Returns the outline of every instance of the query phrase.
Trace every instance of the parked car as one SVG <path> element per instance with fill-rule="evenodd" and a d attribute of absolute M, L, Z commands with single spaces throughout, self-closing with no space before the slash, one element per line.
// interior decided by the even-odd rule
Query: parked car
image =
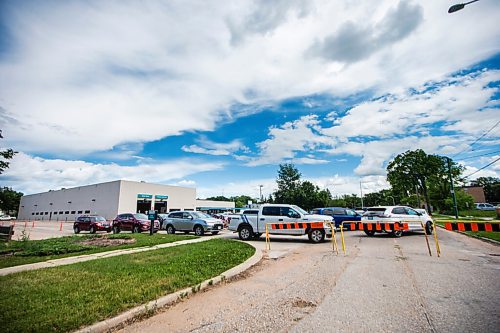
<path fill-rule="evenodd" d="M 107 221 L 104 217 L 96 215 L 80 215 L 75 221 L 73 227 L 74 233 L 77 234 L 83 231 L 88 231 L 94 235 L 97 231 L 102 231 L 111 232 L 112 228 L 111 223 Z"/>
<path fill-rule="evenodd" d="M 112 227 L 113 233 L 119 233 L 122 231 L 130 231 L 133 233 L 139 233 L 145 231 L 149 231 L 151 225 L 147 215 L 139 213 L 131 214 L 133 213 L 125 213 L 117 215 L 113 222 Z M 159 230 L 160 226 L 159 221 L 155 219 L 153 227 L 153 231 L 156 232 Z"/>
<path fill-rule="evenodd" d="M 311 211 L 312 214 L 323 215 L 327 215 L 333 217 L 335 223 L 335 227 L 340 227 L 343 221 L 361 221 L 361 214 L 359 214 L 353 210 L 348 208 L 336 207 L 329 207 L 327 208 L 316 208 Z"/>
<path fill-rule="evenodd" d="M 266 232 L 266 225 L 271 224 L 281 224 L 288 225 L 284 228 L 274 228 L 268 229 L 269 234 L 301 236 L 299 235 L 308 235 L 309 240 L 314 243 L 320 243 L 327 237 L 332 237 L 332 231 L 329 223 L 334 222 L 331 216 L 311 214 L 296 205 L 282 204 L 263 204 L 258 208 L 257 215 L 254 210 L 249 210 L 250 214 L 233 214 L 228 229 L 238 233 L 240 239 L 246 241 L 259 237 Z M 321 225 L 321 227 L 311 227 L 310 222 Z"/>
<path fill-rule="evenodd" d="M 178 211 L 170 213 L 164 222 L 165 228 L 168 234 L 175 234 L 176 231 L 183 231 L 184 233 L 193 232 L 198 236 L 202 236 L 206 232 L 210 232 L 214 235 L 218 234 L 223 228 L 223 223 L 218 219 L 212 217 L 205 213 L 193 211 Z"/>
<path fill-rule="evenodd" d="M 362 217 L 362 222 L 367 223 L 373 222 L 374 220 L 385 222 L 384 219 L 388 222 L 403 222 L 408 223 L 408 231 L 424 231 L 422 224 L 424 225 L 425 231 L 428 234 L 432 234 L 433 230 L 433 225 L 432 218 L 425 211 L 425 214 L 409 207 L 403 206 L 377 206 L 377 207 L 369 207 Z M 396 237 L 402 236 L 403 230 L 401 230 L 391 232 Z M 378 231 L 370 230 L 365 230 L 365 232 L 368 236 L 372 236 Z"/>
<path fill-rule="evenodd" d="M 496 209 L 497 208 L 493 205 L 488 203 L 476 203 L 475 205 L 477 210 L 490 211 L 495 211 Z"/>

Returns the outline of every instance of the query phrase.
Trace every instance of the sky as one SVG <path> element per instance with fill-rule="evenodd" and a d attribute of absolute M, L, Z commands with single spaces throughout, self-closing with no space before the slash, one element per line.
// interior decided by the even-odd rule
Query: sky
<path fill-rule="evenodd" d="M 422 148 L 426 153 L 448 156 L 464 166 L 467 178 L 500 177 L 500 129 L 500 1 L 480 0 L 451 15 L 446 12 L 455 1 L 359 0 L 242 0 L 222 3 L 218 1 L 24 1 L 0 0 L 0 128 L 5 139 L 0 140 L 0 148 L 12 148 L 18 152 L 0 179 L 0 185 L 29 194 L 120 179 L 196 187 L 198 197 L 245 195 L 266 197 L 275 190 L 278 165 L 292 162 L 304 178 L 335 195 L 372 192 L 390 187 L 386 180 L 386 165 L 399 153 Z"/>

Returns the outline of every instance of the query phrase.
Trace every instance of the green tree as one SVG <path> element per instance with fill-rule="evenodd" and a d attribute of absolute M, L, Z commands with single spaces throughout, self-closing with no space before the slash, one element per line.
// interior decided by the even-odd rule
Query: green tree
<path fill-rule="evenodd" d="M 12 159 L 15 154 L 17 154 L 17 152 L 12 149 L 8 149 L 0 151 L 0 174 L 1 174 L 8 168 L 10 163 L 6 160 L 8 160 Z M 0 130 L 0 139 L 3 139 L 2 132 L 2 130 Z"/>
<path fill-rule="evenodd" d="M 249 201 L 251 201 L 254 203 L 258 202 L 257 201 L 257 199 L 251 197 L 246 195 L 242 195 L 238 196 L 235 196 L 230 198 L 231 200 L 235 202 L 235 207 L 243 207 L 248 204 Z"/>
<path fill-rule="evenodd" d="M 419 149 L 414 151 L 407 151 L 396 156 L 387 166 L 387 178 L 393 189 L 402 196 L 408 195 L 414 192 L 416 186 L 422 194 L 429 212 L 431 214 L 430 188 L 432 187 L 436 192 L 440 192 L 440 197 L 443 201 L 449 194 L 448 173 L 447 158 L 436 155 L 428 155 L 423 150 Z M 451 161 L 451 173 L 453 178 L 457 181 L 464 168 Z"/>
<path fill-rule="evenodd" d="M 471 183 L 478 186 L 482 186 L 484 190 L 485 198 L 487 202 L 496 203 L 500 202 L 500 180 L 499 178 L 489 177 L 480 177 Z"/>
<path fill-rule="evenodd" d="M 293 164 L 280 164 L 278 172 L 277 182 L 278 188 L 273 194 L 275 203 L 296 203 L 298 195 L 298 191 L 301 184 L 301 173 L 295 168 Z"/>
<path fill-rule="evenodd" d="M 11 215 L 16 216 L 18 211 L 21 198 L 23 195 L 23 193 L 12 190 L 12 188 L 4 187 L 0 189 L 0 209 L 6 213 Z"/>
<path fill-rule="evenodd" d="M 457 204 L 457 208 L 459 211 L 462 210 L 468 210 L 473 208 L 474 206 L 474 200 L 472 196 L 466 193 L 462 190 L 456 190 L 455 193 Z M 453 201 L 451 197 L 444 199 L 444 203 L 441 209 L 444 213 L 450 214 L 454 214 L 454 212 Z"/>
<path fill-rule="evenodd" d="M 210 197 L 205 200 L 220 201 L 231 201 L 231 199 L 224 196 L 217 196 L 213 197 Z"/>

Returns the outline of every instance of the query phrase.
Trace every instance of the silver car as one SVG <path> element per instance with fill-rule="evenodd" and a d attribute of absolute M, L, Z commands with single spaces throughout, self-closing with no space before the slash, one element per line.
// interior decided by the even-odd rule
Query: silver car
<path fill-rule="evenodd" d="M 202 236 L 206 232 L 210 232 L 214 235 L 218 234 L 223 228 L 223 223 L 219 220 L 210 216 L 210 215 L 200 212 L 190 211 L 179 211 L 170 213 L 167 218 L 163 221 L 163 225 L 168 234 L 173 234 L 177 231 L 182 231 L 185 233 L 194 232 L 198 236 Z"/>

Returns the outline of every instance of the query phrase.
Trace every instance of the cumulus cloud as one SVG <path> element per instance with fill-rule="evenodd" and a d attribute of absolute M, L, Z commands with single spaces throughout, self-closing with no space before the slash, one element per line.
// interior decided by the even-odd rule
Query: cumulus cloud
<path fill-rule="evenodd" d="M 0 61 L 0 115 L 6 135 L 7 144 L 27 153 L 48 153 L 55 157 L 82 156 L 132 142 L 143 143 L 186 132 L 214 130 L 220 123 L 245 114 L 233 105 L 263 104 L 286 98 L 327 92 L 337 96 L 346 96 L 370 89 L 378 92 L 414 86 L 462 68 L 498 52 L 497 19 L 500 13 L 497 4 L 485 2 L 467 9 L 467 15 L 446 15 L 446 6 L 436 1 L 422 1 L 417 4 L 401 1 L 397 5 L 391 0 L 373 2 L 289 1 L 248 1 L 222 6 L 217 2 L 111 2 L 93 1 L 51 2 L 50 7 L 34 2 L 25 3 L 11 2 L 1 6 L 9 43 L 3 45 Z M 306 55 L 316 39 L 320 41 L 326 62 Z M 369 57 L 362 50 L 362 33 L 368 29 L 372 53 Z M 357 33 L 347 50 L 341 49 L 349 26 L 354 21 L 351 31 Z M 336 64 L 340 60 L 351 63 L 348 67 Z"/>
<path fill-rule="evenodd" d="M 223 164 L 190 159 L 182 159 L 171 161 L 159 161 L 128 166 L 124 166 L 113 163 L 93 163 L 77 160 L 46 159 L 32 156 L 19 152 L 12 160 L 10 167 L 2 176 L 4 186 L 13 186 L 27 194 L 41 192 L 62 187 L 71 187 L 116 180 L 120 179 L 138 181 L 143 180 L 149 182 L 164 183 L 196 173 L 204 171 L 219 170 L 223 168 Z"/>
<path fill-rule="evenodd" d="M 316 42 L 309 51 L 309 53 L 322 57 L 328 60 L 343 62 L 347 63 L 356 62 L 368 57 L 372 54 L 385 47 L 401 40 L 405 38 L 421 24 L 423 19 L 423 9 L 420 5 L 416 5 L 406 1 L 400 1 L 397 7 L 388 11 L 381 21 L 371 25 L 363 25 L 365 22 L 359 22 L 347 21 L 340 26 L 334 35 L 328 36 L 321 42 Z"/>
<path fill-rule="evenodd" d="M 242 144 L 241 140 L 236 139 L 228 143 L 216 143 L 209 140 L 205 138 L 199 140 L 199 145 L 190 145 L 188 146 L 184 145 L 181 149 L 186 152 L 201 154 L 216 155 L 216 156 L 225 155 L 230 155 L 238 151 L 248 152 L 248 148 Z"/>
<path fill-rule="evenodd" d="M 292 161 L 295 163 L 302 163 L 306 164 L 317 163 L 324 163 L 324 161 L 310 158 L 301 158 L 296 156 L 297 152 L 309 152 L 325 144 L 331 143 L 331 139 L 324 136 L 318 135 L 319 126 L 319 122 L 316 115 L 302 116 L 299 120 L 288 122 L 279 127 L 273 127 L 269 128 L 269 136 L 270 138 L 257 144 L 259 151 L 259 157 L 251 161 L 249 164 L 251 166 L 280 163 L 284 161 Z"/>

